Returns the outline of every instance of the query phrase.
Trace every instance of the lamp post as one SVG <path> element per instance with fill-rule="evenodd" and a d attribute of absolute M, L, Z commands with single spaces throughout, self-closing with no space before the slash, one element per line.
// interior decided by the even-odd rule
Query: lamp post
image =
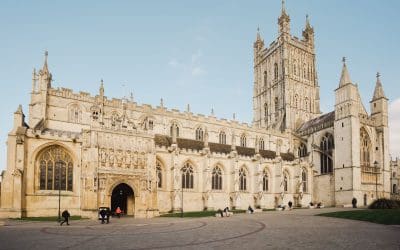
<path fill-rule="evenodd" d="M 375 170 L 374 168 L 375 172 L 375 183 L 376 189 L 375 187 L 376 195 L 376 199 L 378 199 L 378 169 L 379 165 L 377 161 L 375 161 L 374 164 Z"/>
<path fill-rule="evenodd" d="M 60 208 L 61 192 L 61 163 L 59 162 L 57 163 L 58 167 L 58 173 L 59 171 L 58 181 L 58 190 L 59 188 L 58 197 L 58 220 L 60 223 L 61 219 L 61 212 Z"/>
<path fill-rule="evenodd" d="M 181 195 L 181 216 L 183 219 L 183 184 L 182 182 Z"/>

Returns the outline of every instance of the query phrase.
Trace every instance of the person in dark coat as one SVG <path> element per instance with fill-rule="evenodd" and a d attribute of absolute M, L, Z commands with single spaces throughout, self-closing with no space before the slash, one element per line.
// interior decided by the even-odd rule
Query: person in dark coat
<path fill-rule="evenodd" d="M 254 211 L 252 207 L 250 205 L 248 208 L 249 213 L 251 213 L 251 215 Z"/>
<path fill-rule="evenodd" d="M 102 209 L 100 212 L 101 219 L 101 223 L 104 224 L 105 223 L 105 219 L 107 215 L 107 213 L 106 209 Z"/>
<path fill-rule="evenodd" d="M 292 201 L 289 201 L 288 204 L 290 211 L 292 209 L 292 205 L 293 205 Z"/>
<path fill-rule="evenodd" d="M 352 204 L 353 208 L 357 208 L 357 199 L 354 197 L 352 200 Z"/>
<path fill-rule="evenodd" d="M 65 210 L 62 212 L 62 216 L 64 219 L 60 224 L 61 227 L 63 224 L 64 223 L 66 222 L 68 226 L 69 225 L 69 221 L 70 213 L 69 214 L 68 210 Z"/>

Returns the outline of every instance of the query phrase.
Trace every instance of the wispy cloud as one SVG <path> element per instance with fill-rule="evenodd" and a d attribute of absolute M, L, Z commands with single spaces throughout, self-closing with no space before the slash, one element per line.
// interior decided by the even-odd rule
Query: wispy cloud
<path fill-rule="evenodd" d="M 389 105 L 389 118 L 390 140 L 390 149 L 391 155 L 393 158 L 398 157 L 400 157 L 400 98 L 399 98 L 395 100 Z"/>
<path fill-rule="evenodd" d="M 201 61 L 201 59 L 203 55 L 202 51 L 199 49 L 197 50 L 191 54 L 190 59 L 189 59 L 182 61 L 177 60 L 179 59 L 174 58 L 170 59 L 168 63 L 168 66 L 177 70 L 180 70 L 183 77 L 184 76 L 199 77 L 204 75 L 207 73 L 206 69 L 202 66 Z M 189 80 L 190 82 L 190 79 L 186 79 Z"/>

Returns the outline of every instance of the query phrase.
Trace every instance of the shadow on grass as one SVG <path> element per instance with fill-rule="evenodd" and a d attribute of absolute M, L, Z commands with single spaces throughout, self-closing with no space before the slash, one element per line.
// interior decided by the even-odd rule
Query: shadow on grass
<path fill-rule="evenodd" d="M 365 221 L 381 224 L 390 225 L 400 225 L 400 209 L 367 209 L 365 210 L 343 211 L 319 214 L 316 216 L 322 216 L 340 218 Z"/>

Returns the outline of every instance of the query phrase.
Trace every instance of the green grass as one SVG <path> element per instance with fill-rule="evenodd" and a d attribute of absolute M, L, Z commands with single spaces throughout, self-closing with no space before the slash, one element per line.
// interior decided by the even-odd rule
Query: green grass
<path fill-rule="evenodd" d="M 194 211 L 192 212 L 185 212 L 183 213 L 183 217 L 193 218 L 198 217 L 211 217 L 216 215 L 217 211 Z M 181 217 L 182 214 L 179 212 L 175 213 L 169 213 L 160 215 L 160 217 Z M 230 212 L 237 213 L 244 213 L 247 211 L 245 210 L 234 210 Z"/>
<path fill-rule="evenodd" d="M 366 210 L 362 210 L 344 211 L 334 212 L 328 213 L 318 214 L 318 216 L 322 216 L 340 218 L 358 220 L 365 221 L 382 224 L 389 225 L 400 225 L 400 209 L 368 209 Z"/>
<path fill-rule="evenodd" d="M 58 217 L 57 216 L 53 216 L 51 217 L 29 217 L 19 218 L 15 218 L 12 220 L 27 221 L 58 221 Z M 68 219 L 71 220 L 78 220 L 87 219 L 80 216 L 72 216 Z M 62 220 L 64 219 L 62 218 L 61 218 Z"/>

